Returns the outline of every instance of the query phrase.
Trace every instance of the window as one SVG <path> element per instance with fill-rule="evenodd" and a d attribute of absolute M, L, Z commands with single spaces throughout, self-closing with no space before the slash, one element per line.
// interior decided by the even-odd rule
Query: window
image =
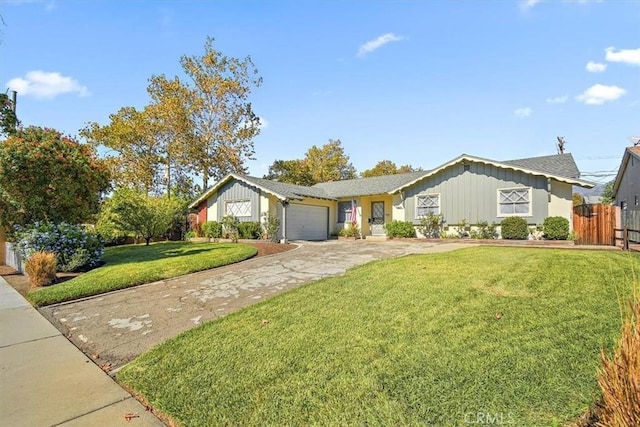
<path fill-rule="evenodd" d="M 514 189 L 498 189 L 498 216 L 532 216 L 531 201 L 531 188 L 518 188 Z"/>
<path fill-rule="evenodd" d="M 225 215 L 229 216 L 240 217 L 251 217 L 251 200 L 240 200 L 238 201 L 227 201 L 225 205 Z"/>
<path fill-rule="evenodd" d="M 350 201 L 346 201 L 342 202 L 339 202 L 338 207 L 338 223 L 345 223 L 350 221 L 351 215 L 351 210 L 352 202 Z"/>
<path fill-rule="evenodd" d="M 440 194 L 433 194 L 431 195 L 420 195 L 416 196 L 416 218 L 426 217 L 430 213 L 435 215 L 440 214 Z"/>

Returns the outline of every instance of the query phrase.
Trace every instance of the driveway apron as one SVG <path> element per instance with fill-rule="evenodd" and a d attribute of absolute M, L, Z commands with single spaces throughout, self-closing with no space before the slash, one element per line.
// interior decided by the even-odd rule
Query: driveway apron
<path fill-rule="evenodd" d="M 209 320 L 215 319 L 275 295 L 315 280 L 344 273 L 347 269 L 376 260 L 413 254 L 447 251 L 470 246 L 453 243 L 435 245 L 427 243 L 388 241 L 375 242 L 359 241 L 329 241 L 316 243 L 304 242 L 295 250 L 253 259 L 224 267 L 192 274 L 72 302 L 45 307 L 40 310 L 55 326 L 99 365 L 109 372 L 119 368 L 155 345 Z"/>

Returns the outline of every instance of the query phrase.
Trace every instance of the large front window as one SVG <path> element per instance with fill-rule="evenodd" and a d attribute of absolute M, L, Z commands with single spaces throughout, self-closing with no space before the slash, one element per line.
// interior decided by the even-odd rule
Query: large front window
<path fill-rule="evenodd" d="M 338 223 L 346 223 L 350 221 L 351 217 L 352 202 L 350 201 L 345 201 L 343 202 L 339 202 L 338 205 Z"/>
<path fill-rule="evenodd" d="M 241 218 L 242 217 L 251 217 L 251 200 L 239 200 L 237 201 L 227 201 L 225 205 L 225 215 L 230 216 Z"/>
<path fill-rule="evenodd" d="M 430 195 L 420 195 L 416 196 L 416 218 L 420 218 L 428 216 L 430 214 L 436 215 L 440 214 L 440 194 L 432 194 Z"/>
<path fill-rule="evenodd" d="M 498 189 L 498 216 L 532 216 L 531 201 L 531 188 L 517 188 L 513 189 Z"/>

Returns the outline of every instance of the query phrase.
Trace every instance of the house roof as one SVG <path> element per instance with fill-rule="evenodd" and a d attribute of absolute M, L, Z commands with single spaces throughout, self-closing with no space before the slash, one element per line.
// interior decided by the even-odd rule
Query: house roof
<path fill-rule="evenodd" d="M 591 188 L 596 184 L 579 179 L 579 171 L 571 154 L 568 153 L 555 155 L 520 159 L 504 161 L 497 161 L 480 157 L 464 154 L 434 169 L 424 172 L 423 175 L 396 188 L 393 192 L 400 191 L 408 187 L 421 180 L 434 175 L 446 168 L 462 162 L 478 162 L 492 165 L 496 167 L 510 169 L 534 175 L 542 176 L 582 187 Z"/>
<path fill-rule="evenodd" d="M 407 173 L 320 183 L 310 187 L 285 183 L 261 178 L 231 173 L 208 189 L 189 206 L 194 208 L 216 191 L 223 185 L 233 178 L 246 182 L 282 200 L 301 200 L 307 197 L 331 200 L 342 198 L 382 194 L 393 194 L 421 180 L 438 173 L 442 170 L 455 164 L 466 161 L 490 164 L 500 168 L 505 168 L 519 171 L 530 174 L 543 176 L 560 181 L 583 187 L 590 188 L 594 187 L 593 183 L 579 179 L 580 173 L 571 154 L 564 154 L 503 161 L 498 161 L 464 154 L 432 170 Z"/>
<path fill-rule="evenodd" d="M 640 146 L 634 146 L 628 147 L 625 150 L 622 161 L 617 173 L 614 183 L 612 194 L 614 199 L 616 197 L 617 193 L 619 187 L 626 169 L 629 160 L 632 156 L 640 161 Z"/>

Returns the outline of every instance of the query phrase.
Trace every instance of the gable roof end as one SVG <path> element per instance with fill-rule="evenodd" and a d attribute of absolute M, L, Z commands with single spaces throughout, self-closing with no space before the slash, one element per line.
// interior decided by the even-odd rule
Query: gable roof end
<path fill-rule="evenodd" d="M 640 146 L 635 146 L 631 147 L 627 147 L 624 154 L 614 182 L 612 193 L 613 198 L 615 198 L 627 166 L 629 160 L 632 156 L 640 161 Z"/>

